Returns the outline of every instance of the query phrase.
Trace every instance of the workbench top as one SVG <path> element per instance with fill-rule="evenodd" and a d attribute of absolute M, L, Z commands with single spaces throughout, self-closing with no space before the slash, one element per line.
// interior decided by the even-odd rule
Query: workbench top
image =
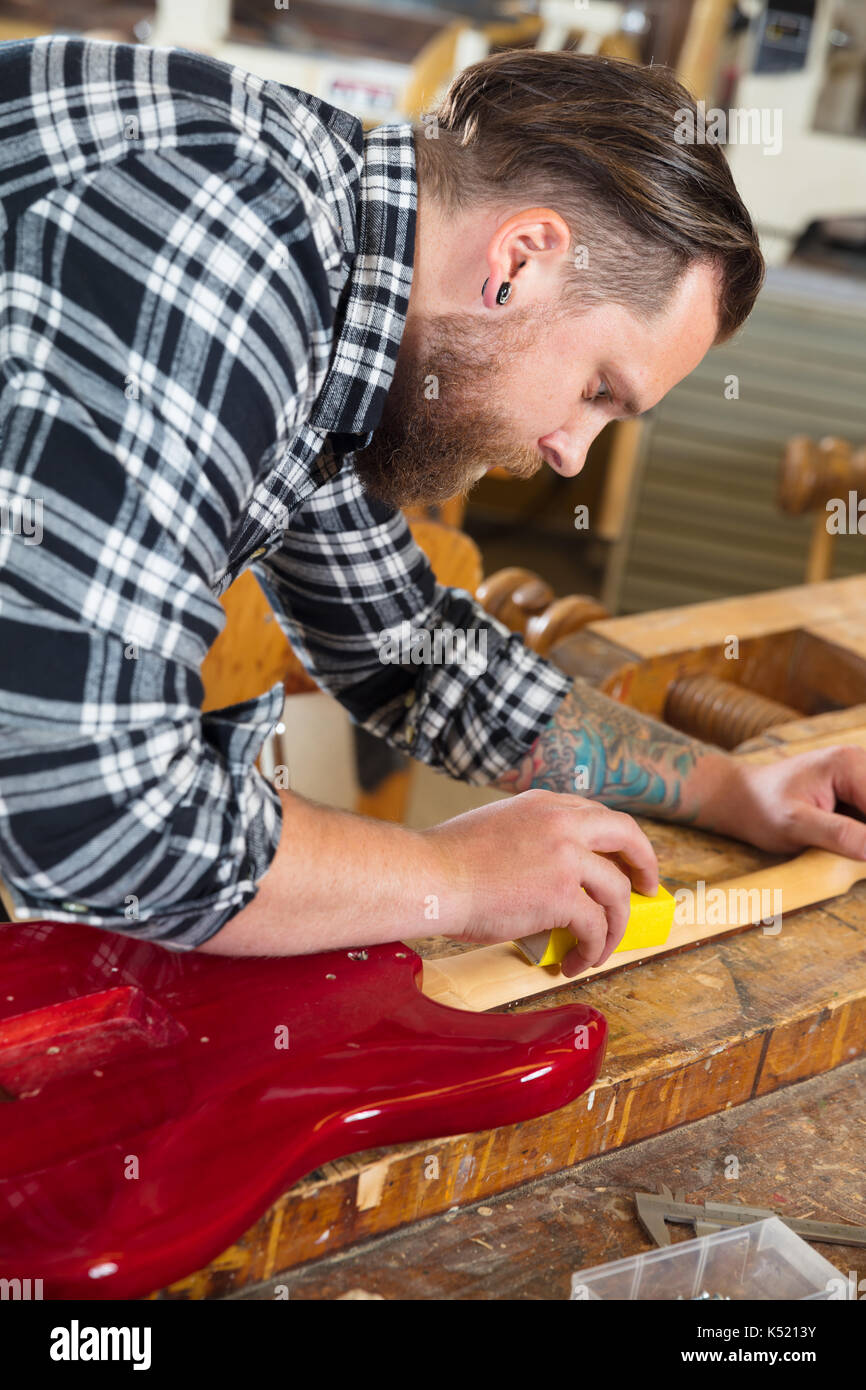
<path fill-rule="evenodd" d="M 473 1205 L 457 1208 L 361 1246 L 341 1257 L 326 1257 L 286 1272 L 235 1297 L 254 1299 L 330 1300 L 351 1298 L 493 1300 L 497 1299 L 568 1300 L 572 1273 L 656 1248 L 635 1216 L 634 1193 L 665 1185 L 691 1203 L 718 1202 L 764 1207 L 784 1216 L 866 1226 L 866 1184 L 862 1157 L 866 1140 L 866 1060 L 860 1060 L 811 1080 L 603 1156 Z M 851 1270 L 866 1295 L 866 1251 L 861 1247 L 811 1243 L 848 1280 Z M 670 1227 L 672 1242 L 692 1237 L 690 1227 Z"/>

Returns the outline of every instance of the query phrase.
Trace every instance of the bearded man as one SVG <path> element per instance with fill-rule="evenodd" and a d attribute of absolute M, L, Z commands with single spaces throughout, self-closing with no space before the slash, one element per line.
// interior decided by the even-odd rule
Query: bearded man
<path fill-rule="evenodd" d="M 396 124 L 372 130 L 316 98 L 184 51 L 51 37 L 0 48 L 0 207 L 4 237 L 0 327 L 2 488 L 9 505 L 41 504 L 41 543 L 0 536 L 0 868 L 18 917 L 74 920 L 181 948 L 231 954 L 296 954 L 423 935 L 430 894 L 439 900 L 438 930 L 480 943 L 567 925 L 576 939 L 567 974 L 604 961 L 624 934 L 631 890 L 656 891 L 656 856 L 630 812 L 688 822 L 784 853 L 810 844 L 863 858 L 866 826 L 835 811 L 837 799 L 866 808 L 866 753 L 836 749 L 755 769 L 653 722 L 566 677 L 487 617 L 466 593 L 437 585 L 399 510 L 403 504 L 449 498 L 498 464 L 525 478 L 544 465 L 572 478 L 606 423 L 647 411 L 748 317 L 764 273 L 755 233 L 718 146 L 675 139 L 690 98 L 664 71 L 567 53 L 507 52 L 466 69 L 419 128 Z M 224 622 L 218 596 L 251 564 L 305 667 L 368 730 L 455 777 L 516 794 L 422 833 L 337 812 L 266 784 L 253 761 L 282 710 L 279 686 L 257 700 L 202 715 L 201 662 Z M 381 660 L 381 638 L 411 628 L 483 636 L 486 661 L 396 665 Z M 573 794 L 576 767 L 587 769 L 587 796 Z"/>

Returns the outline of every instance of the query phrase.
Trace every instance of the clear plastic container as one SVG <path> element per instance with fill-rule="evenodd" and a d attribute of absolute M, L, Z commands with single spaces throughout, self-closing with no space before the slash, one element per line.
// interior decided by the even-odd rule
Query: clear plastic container
<path fill-rule="evenodd" d="M 572 1275 L 571 1300 L 692 1300 L 705 1293 L 735 1300 L 837 1300 L 847 1297 L 845 1277 L 776 1216 L 598 1266 Z"/>

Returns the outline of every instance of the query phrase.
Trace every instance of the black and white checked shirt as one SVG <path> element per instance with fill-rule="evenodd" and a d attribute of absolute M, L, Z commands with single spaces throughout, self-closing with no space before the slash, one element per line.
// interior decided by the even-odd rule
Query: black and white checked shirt
<path fill-rule="evenodd" d="M 202 715 L 201 662 L 225 621 L 218 596 L 251 564 L 308 671 L 366 728 L 462 779 L 484 784 L 517 763 L 570 688 L 565 678 L 482 612 L 466 593 L 437 585 L 401 514 L 366 500 L 349 463 L 379 421 L 404 324 L 412 273 L 416 188 L 411 127 L 392 124 L 365 135 L 357 119 L 307 95 L 189 52 L 53 37 L 0 46 L 0 849 L 0 871 L 19 917 L 77 920 L 185 949 L 207 940 L 252 897 L 280 838 L 280 801 L 253 763 L 283 709 L 281 686 L 255 700 Z M 382 634 L 414 630 L 487 629 L 487 665 L 382 663 Z"/>

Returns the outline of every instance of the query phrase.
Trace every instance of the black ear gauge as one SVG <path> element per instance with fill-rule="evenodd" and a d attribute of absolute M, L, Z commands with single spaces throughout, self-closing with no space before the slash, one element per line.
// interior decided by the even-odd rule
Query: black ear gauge
<path fill-rule="evenodd" d="M 510 297 L 512 292 L 512 286 L 511 282 L 503 282 L 498 289 L 496 296 L 496 301 L 498 305 L 504 305 Z"/>

